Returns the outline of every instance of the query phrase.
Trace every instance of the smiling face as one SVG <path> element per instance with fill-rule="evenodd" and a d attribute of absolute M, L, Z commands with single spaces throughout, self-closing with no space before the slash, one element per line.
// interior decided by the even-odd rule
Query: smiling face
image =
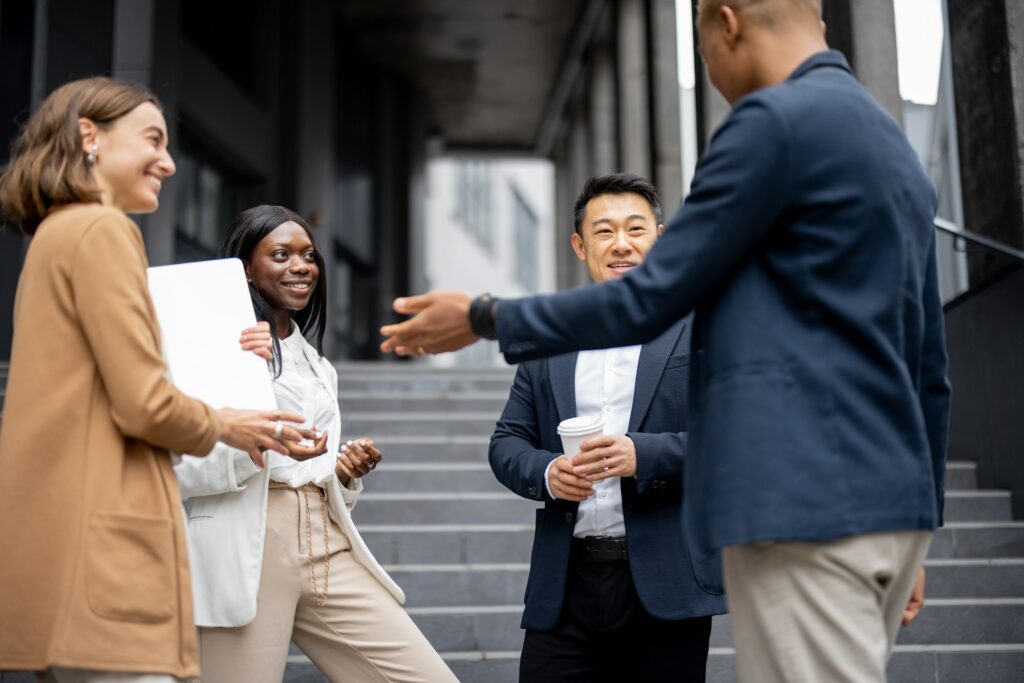
<path fill-rule="evenodd" d="M 101 192 L 104 203 L 119 208 L 127 213 L 149 213 L 157 209 L 163 180 L 175 173 L 175 166 L 167 148 L 168 139 L 165 120 L 160 110 L 153 103 L 145 102 L 105 127 L 82 124 L 84 153 L 89 154 L 95 144 L 96 163 L 91 167 L 94 178 Z"/>
<path fill-rule="evenodd" d="M 275 311 L 293 313 L 307 307 L 320 275 L 315 258 L 315 248 L 306 230 L 295 222 L 287 221 L 270 232 L 258 243 L 245 267 L 246 273 L 267 302 Z"/>
<path fill-rule="evenodd" d="M 658 225 L 650 205 L 641 195 L 628 192 L 599 195 L 588 201 L 579 232 L 572 235 L 572 246 L 579 259 L 585 262 L 591 277 L 597 283 L 620 277 L 643 261 L 648 251 L 662 231 L 664 226 Z"/>

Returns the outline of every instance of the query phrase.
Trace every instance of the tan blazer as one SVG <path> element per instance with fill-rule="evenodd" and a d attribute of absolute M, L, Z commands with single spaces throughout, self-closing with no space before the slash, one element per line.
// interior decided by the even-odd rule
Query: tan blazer
<path fill-rule="evenodd" d="M 146 258 L 139 229 L 122 211 L 89 204 L 63 207 L 44 220 L 30 244 L 16 294 L 12 357 L 0 437 L 0 659 L 0 669 L 38 670 L 53 666 L 119 671 L 164 673 L 190 678 L 199 674 L 186 544 L 178 486 L 167 450 L 204 454 L 214 447 L 218 431 L 216 415 L 209 407 L 178 392 L 165 377 L 159 331 L 146 283 Z"/>

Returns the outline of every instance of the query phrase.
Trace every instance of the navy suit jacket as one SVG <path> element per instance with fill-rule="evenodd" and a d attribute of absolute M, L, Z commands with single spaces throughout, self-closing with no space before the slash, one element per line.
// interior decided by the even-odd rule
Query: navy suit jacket
<path fill-rule="evenodd" d="M 688 540 L 721 547 L 766 539 L 822 541 L 855 534 L 933 528 L 941 523 L 949 398 L 943 328 L 934 252 L 935 191 L 900 127 L 856 81 L 841 54 L 830 50 L 810 57 L 783 84 L 755 91 L 739 100 L 714 137 L 694 177 L 691 193 L 641 265 L 618 280 L 538 298 L 500 301 L 495 324 L 503 353 L 511 363 L 581 349 L 629 345 L 650 340 L 691 310 L 695 311 L 691 373 L 690 434 L 684 481 Z"/>
<path fill-rule="evenodd" d="M 655 340 L 643 346 L 638 363 L 628 434 L 637 450 L 637 477 L 621 479 L 624 518 L 629 541 L 630 567 L 639 598 L 647 612 L 660 619 L 675 620 L 725 612 L 718 553 L 689 548 L 682 528 L 682 469 L 687 439 L 687 384 L 690 338 L 689 320 L 680 320 Z M 496 477 L 517 495 L 546 503 L 538 511 L 522 628 L 541 632 L 555 627 L 561 611 L 578 503 L 550 498 L 546 491 L 544 473 L 550 461 L 563 450 L 556 429 L 561 420 L 576 416 L 575 377 L 576 353 L 520 364 L 507 403 L 490 442 L 489 459 Z"/>

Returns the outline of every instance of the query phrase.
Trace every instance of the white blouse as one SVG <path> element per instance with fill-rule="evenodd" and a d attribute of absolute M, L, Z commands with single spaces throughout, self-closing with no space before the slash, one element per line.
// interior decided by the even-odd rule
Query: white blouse
<path fill-rule="evenodd" d="M 293 325 L 292 333 L 281 341 L 281 375 L 273 379 L 273 387 L 279 410 L 283 412 L 293 412 L 306 417 L 306 421 L 301 428 L 310 429 L 315 426 L 318 432 L 329 429 L 336 417 L 336 409 L 333 391 L 319 380 L 303 351 L 303 338 L 298 326 Z M 268 450 L 267 462 L 272 480 L 284 483 L 294 488 L 304 484 L 322 481 L 334 471 L 336 456 L 340 443 L 340 434 L 328 433 L 327 451 L 321 455 L 305 461 L 299 461 Z M 311 445 L 311 441 L 303 441 L 301 445 Z"/>

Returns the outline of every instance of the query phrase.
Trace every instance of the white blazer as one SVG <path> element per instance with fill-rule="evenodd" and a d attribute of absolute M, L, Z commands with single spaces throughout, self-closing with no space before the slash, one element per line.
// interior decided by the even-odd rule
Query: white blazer
<path fill-rule="evenodd" d="M 191 572 L 196 625 L 206 627 L 235 627 L 247 625 L 255 618 L 266 527 L 269 468 L 258 469 L 246 452 L 219 443 L 207 457 L 184 455 L 175 467 L 187 513 Z M 406 596 L 375 559 L 356 529 L 350 513 L 363 486 L 360 478 L 352 491 L 343 487 L 331 467 L 329 476 L 316 483 L 324 488 L 330 516 L 349 539 L 353 558 L 367 569 L 390 593 L 399 604 L 404 604 Z M 330 430 L 340 435 L 341 422 L 337 399 L 337 375 L 333 366 L 321 357 L 309 343 L 303 340 L 303 351 L 314 372 L 333 398 L 336 416 Z M 317 457 L 334 459 L 337 454 L 329 452 Z"/>

